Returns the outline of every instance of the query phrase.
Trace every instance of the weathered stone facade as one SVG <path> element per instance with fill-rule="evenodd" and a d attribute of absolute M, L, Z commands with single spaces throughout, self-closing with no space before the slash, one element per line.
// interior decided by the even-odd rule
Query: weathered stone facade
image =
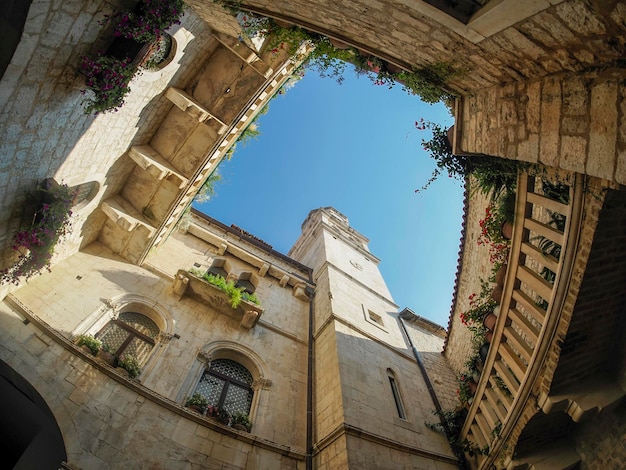
<path fill-rule="evenodd" d="M 31 397 L 59 424 L 70 464 L 84 468 L 124 468 L 153 465 L 235 468 L 361 468 L 450 467 L 455 462 L 443 437 L 426 428 L 434 405 L 407 339 L 413 342 L 442 405 L 453 406 L 452 375 L 461 370 L 470 350 L 470 335 L 458 318 L 490 269 L 485 248 L 475 245 L 485 201 L 474 193 L 469 197 L 458 281 L 444 357 L 436 352 L 444 340 L 437 331 L 409 322 L 404 336 L 393 301 L 364 240 L 336 210 L 313 211 L 289 259 L 214 222 L 197 221 L 187 234 L 175 233 L 175 224 L 200 186 L 246 127 L 298 65 L 289 58 L 239 40 L 238 22 L 215 3 L 191 0 L 181 25 L 171 29 L 178 46 L 174 60 L 160 72 L 146 72 L 134 78 L 125 106 L 117 113 L 86 117 L 81 110 L 83 78 L 77 71 L 81 56 L 107 47 L 112 32 L 98 23 L 108 14 L 132 1 L 32 1 L 18 46 L 0 81 L 0 243 L 2 268 L 11 263 L 10 238 L 28 215 L 23 209 L 29 191 L 45 176 L 73 186 L 92 182 L 96 190 L 75 210 L 72 235 L 56 248 L 53 272 L 19 287 L 0 285 L 2 320 L 2 359 L 36 388 Z M 546 456 L 526 453 L 525 444 L 545 442 L 545 431 L 591 413 L 581 403 L 576 364 L 602 368 L 613 351 L 607 344 L 595 349 L 583 336 L 593 315 L 620 331 L 622 271 L 600 272 L 621 250 L 602 252 L 593 239 L 620 240 L 624 227 L 596 229 L 606 185 L 616 190 L 626 179 L 626 100 L 624 64 L 626 49 L 626 4 L 622 1 L 551 0 L 490 2 L 461 22 L 427 2 L 247 1 L 244 7 L 322 33 L 409 71 L 449 64 L 459 73 L 444 80 L 443 87 L 456 96 L 454 150 L 533 162 L 589 176 L 579 243 L 565 256 L 572 261 L 554 299 L 558 308 L 548 314 L 550 335 L 528 348 L 508 329 L 509 338 L 521 351 L 502 340 L 502 356 L 490 361 L 512 366 L 511 387 L 528 367 L 537 381 L 519 384 L 524 397 L 508 417 L 500 403 L 483 414 L 467 435 L 489 439 L 490 455 L 472 463 L 482 467 L 530 464 Z M 238 432 L 190 412 L 181 406 L 211 358 L 242 360 L 254 375 L 253 433 Z M 74 347 L 70 341 L 77 333 L 96 332 L 113 317 L 133 310 L 146 315 L 159 326 L 159 338 L 137 385 Z M 179 269 L 206 268 L 222 256 L 233 273 L 253 276 L 265 306 L 224 315 L 194 276 Z M 561 455 L 595 469 L 607 444 L 591 436 L 603 423 L 620 432 L 609 411 L 587 426 L 574 427 Z M 624 387 L 623 363 L 607 387 L 616 397 Z M 153 431 L 141 457 L 132 435 Z M 488 377 L 478 385 L 487 398 L 495 397 L 493 382 Z M 314 291 L 312 332 L 308 332 L 309 296 Z M 395 383 L 404 408 L 404 418 L 389 386 Z M 602 303 L 596 301 L 595 280 L 602 279 Z M 308 376 L 309 345 L 314 345 L 312 376 Z M 523 462 L 512 461 L 518 442 Z M 491 433 L 499 421 L 503 438 Z M 614 451 L 606 462 L 621 461 Z"/>
<path fill-rule="evenodd" d="M 315 271 L 275 251 L 262 242 L 197 213 L 185 233 L 176 232 L 148 257 L 143 267 L 133 266 L 98 242 L 58 263 L 52 272 L 31 281 L 2 302 L 2 360 L 31 383 L 50 407 L 63 436 L 70 468 L 138 468 L 145 465 L 182 469 L 188 464 L 202 468 L 305 468 L 308 411 L 313 411 L 315 468 L 357 467 L 362 468 L 403 468 L 407 465 L 435 465 L 437 469 L 457 467 L 444 437 L 424 426 L 434 407 L 410 350 L 401 333 L 395 306 L 376 267 L 377 261 L 364 244 L 354 245 L 362 236 L 349 227 L 344 216 L 334 222 L 332 230 L 305 231 L 304 239 L 296 244 L 296 254 L 319 265 Z M 201 373 L 221 357 L 243 364 L 254 378 L 250 415 L 253 425 L 251 433 L 242 433 L 183 407 L 187 398 L 196 392 Z M 108 324 L 125 312 L 137 312 L 153 320 L 160 330 L 155 344 L 142 367 L 139 383 L 128 379 L 71 343 L 79 334 L 101 335 Z M 194 269 L 204 272 L 218 262 L 235 281 L 248 272 L 262 306 L 240 313 L 208 291 L 216 290 L 187 271 Z M 424 330 L 412 334 L 431 354 L 442 347 L 443 335 Z M 402 401 L 402 413 L 397 409 L 389 379 L 391 373 Z M 315 355 L 314 376 L 306 375 L 309 346 Z M 339 214 L 330 208 L 313 212 L 311 218 Z M 313 387 L 315 401 L 307 406 L 307 388 Z M 309 315 L 314 315 L 315 332 L 309 337 Z M 338 243 L 329 233 L 350 233 Z M 252 323 L 246 321 L 252 310 L 260 312 Z M 321 302 L 309 305 L 312 292 Z M 333 271 L 328 282 L 324 281 L 328 269 Z"/>

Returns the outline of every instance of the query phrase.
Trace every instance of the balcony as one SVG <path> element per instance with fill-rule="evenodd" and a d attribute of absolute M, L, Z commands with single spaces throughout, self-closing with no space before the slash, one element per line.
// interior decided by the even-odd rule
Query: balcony
<path fill-rule="evenodd" d="M 242 299 L 237 307 L 233 308 L 231 305 L 231 299 L 224 291 L 201 278 L 185 270 L 178 270 L 173 282 L 173 292 L 180 298 L 187 296 L 202 303 L 221 314 L 225 315 L 239 321 L 241 326 L 247 329 L 253 328 L 256 324 L 265 310 L 261 307 L 251 302 Z"/>
<path fill-rule="evenodd" d="M 625 396 L 614 377 L 597 371 L 600 361 L 608 362 L 610 351 L 602 358 L 595 357 L 593 365 L 583 364 L 579 355 L 575 361 L 567 354 L 572 347 L 595 348 L 578 330 L 584 330 L 578 318 L 590 318 L 579 297 L 589 277 L 597 279 L 596 269 L 586 278 L 587 264 L 591 265 L 595 247 L 596 229 L 606 192 L 600 185 L 592 189 L 582 175 L 571 175 L 567 194 L 559 200 L 550 197 L 543 191 L 541 179 L 521 174 L 518 180 L 515 222 L 501 304 L 490 347 L 479 382 L 460 437 L 482 451 L 466 455 L 472 468 L 528 468 L 538 462 L 564 462 L 549 468 L 565 468 L 580 460 L 568 435 L 552 436 L 553 441 L 561 438 L 559 446 L 550 446 L 550 434 L 559 422 L 569 429 L 577 423 L 591 419 L 603 409 L 615 406 Z M 607 341 L 608 332 L 599 332 L 609 344 L 620 344 L 619 332 L 611 341 Z M 621 268 L 618 274 L 611 270 L 619 284 L 626 271 Z M 613 318 L 617 318 L 622 304 L 618 300 Z M 526 446 L 530 449 L 524 458 L 519 458 Z M 532 436 L 533 445 L 523 440 Z M 559 247 L 556 252 L 545 247 Z M 619 255 L 614 253 L 615 261 L 619 263 Z"/>

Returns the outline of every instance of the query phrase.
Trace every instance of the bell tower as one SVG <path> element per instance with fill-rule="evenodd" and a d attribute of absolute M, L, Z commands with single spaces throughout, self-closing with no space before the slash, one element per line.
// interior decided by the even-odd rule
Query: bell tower
<path fill-rule="evenodd" d="M 434 407 L 425 382 L 403 334 L 396 305 L 378 268 L 380 260 L 369 251 L 367 238 L 350 226 L 347 217 L 330 206 L 311 211 L 302 226 L 302 233 L 290 251 L 289 256 L 312 268 L 316 290 L 314 301 L 314 445 L 316 452 L 314 467 L 321 469 L 356 468 L 362 469 L 397 468 L 428 466 L 428 461 L 437 461 L 438 468 L 458 468 L 445 437 L 425 427 L 425 421 L 434 421 L 433 411 Z"/>

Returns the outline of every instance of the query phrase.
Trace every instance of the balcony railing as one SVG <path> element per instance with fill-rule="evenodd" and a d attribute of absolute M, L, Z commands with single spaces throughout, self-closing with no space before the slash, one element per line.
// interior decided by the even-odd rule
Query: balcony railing
<path fill-rule="evenodd" d="M 476 392 L 461 434 L 479 449 L 489 449 L 489 453 L 477 457 L 478 468 L 490 468 L 504 442 L 513 429 L 522 412 L 554 337 L 571 275 L 582 215 L 583 197 L 582 177 L 576 176 L 566 184 L 548 186 L 543 179 L 522 174 L 518 179 L 515 222 L 500 310 L 490 347 Z M 556 187 L 561 197 L 557 198 L 547 189 Z"/>

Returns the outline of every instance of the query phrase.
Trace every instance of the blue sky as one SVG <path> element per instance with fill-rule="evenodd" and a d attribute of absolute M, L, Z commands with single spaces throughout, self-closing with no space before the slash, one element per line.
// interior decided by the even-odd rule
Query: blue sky
<path fill-rule="evenodd" d="M 235 224 L 267 242 L 285 254 L 300 234 L 301 225 L 310 210 L 331 205 L 348 217 L 351 226 L 370 239 L 369 250 L 382 260 L 379 267 L 395 301 L 401 308 L 406 307 L 446 327 L 450 310 L 460 239 L 463 194 L 461 183 L 443 175 L 425 192 L 415 193 L 430 177 L 435 164 L 421 147 L 421 139 L 428 134 L 413 127 L 414 122 L 421 118 L 448 125 L 454 121 L 443 104 L 427 105 L 397 86 L 392 89 L 375 85 L 365 76 L 358 76 L 349 69 L 341 86 L 329 78 L 320 78 L 315 71 L 310 71 L 291 89 L 271 101 L 269 111 L 257 120 L 261 135 L 245 145 L 239 144 L 232 159 L 221 164 L 219 168 L 223 180 L 216 185 L 216 194 L 209 202 L 195 207 L 228 225 Z"/>

